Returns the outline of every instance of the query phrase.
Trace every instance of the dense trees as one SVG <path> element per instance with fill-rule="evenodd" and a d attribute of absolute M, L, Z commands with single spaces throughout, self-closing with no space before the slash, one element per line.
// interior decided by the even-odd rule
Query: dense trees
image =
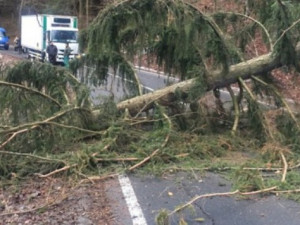
<path fill-rule="evenodd" d="M 19 33 L 20 27 L 20 16 L 23 14 L 27 14 L 44 13 L 66 15 L 73 15 L 78 16 L 80 21 L 79 26 L 85 27 L 97 14 L 107 3 L 109 1 L 105 0 L 55 0 L 51 1 L 43 0 L 12 0 L 10 1 L 0 1 L 0 9 L 2 20 L 9 20 L 8 25 L 2 23 L 2 26 L 7 26 L 7 28 L 11 34 L 15 34 Z"/>

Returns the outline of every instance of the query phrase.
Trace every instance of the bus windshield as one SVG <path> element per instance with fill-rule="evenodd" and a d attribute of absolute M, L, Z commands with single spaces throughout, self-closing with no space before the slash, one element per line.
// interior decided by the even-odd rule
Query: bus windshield
<path fill-rule="evenodd" d="M 78 34 L 76 31 L 57 30 L 53 30 L 52 32 L 51 30 L 51 40 L 55 42 L 77 42 L 77 38 Z"/>

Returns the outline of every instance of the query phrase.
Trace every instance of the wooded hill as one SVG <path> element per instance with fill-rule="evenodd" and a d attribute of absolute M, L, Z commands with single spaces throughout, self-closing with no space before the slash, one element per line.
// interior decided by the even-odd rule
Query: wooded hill
<path fill-rule="evenodd" d="M 0 0 L 0 25 L 7 29 L 8 33 L 11 37 L 15 37 L 16 35 L 20 35 L 20 15 L 34 14 L 47 13 L 45 14 L 68 15 L 77 16 L 79 19 L 79 27 L 82 28 L 86 27 L 93 19 L 104 7 L 109 1 L 107 0 L 53 0 L 49 1 L 45 0 Z"/>

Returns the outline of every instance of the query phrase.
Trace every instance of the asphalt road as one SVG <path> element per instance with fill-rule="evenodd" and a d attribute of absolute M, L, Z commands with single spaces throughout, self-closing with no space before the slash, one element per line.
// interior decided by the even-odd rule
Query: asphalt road
<path fill-rule="evenodd" d="M 107 195 L 111 202 L 111 206 L 114 210 L 115 225 L 155 225 L 155 219 L 161 210 L 166 209 L 169 213 L 179 206 L 185 204 L 196 196 L 212 193 L 223 193 L 232 191 L 230 182 L 226 180 L 219 175 L 214 173 L 206 173 L 206 175 L 196 174 L 177 173 L 163 178 L 159 178 L 151 176 L 147 176 L 129 175 L 130 180 L 145 220 L 141 222 L 137 221 L 138 213 L 130 213 L 128 205 L 120 188 L 120 183 L 116 180 L 107 181 L 106 186 Z M 300 225 L 300 204 L 274 195 L 253 195 L 247 199 L 243 199 L 235 197 L 227 197 L 223 196 L 199 199 L 183 211 L 170 216 L 169 221 L 169 225 L 178 225 L 182 217 L 188 225 L 197 225 L 201 224 L 206 225 Z"/>
<path fill-rule="evenodd" d="M 182 216 L 189 225 L 196 225 L 200 224 L 207 225 L 300 225 L 300 204 L 275 196 L 276 195 L 265 197 L 259 195 L 251 197 L 249 200 L 243 200 L 232 197 L 222 197 L 204 198 L 197 201 L 193 204 L 193 209 L 187 209 L 181 214 L 176 214 L 171 217 L 169 222 L 173 225 L 179 224 L 179 218 Z M 232 191 L 230 183 L 217 174 L 207 173 L 205 177 L 198 175 L 193 176 L 182 173 L 177 173 L 164 179 L 151 177 L 144 177 L 130 176 L 131 181 L 142 208 L 145 213 L 147 224 L 151 225 L 155 225 L 155 217 L 161 209 L 173 210 L 177 207 L 191 200 L 193 197 L 209 193 L 222 193 Z"/>

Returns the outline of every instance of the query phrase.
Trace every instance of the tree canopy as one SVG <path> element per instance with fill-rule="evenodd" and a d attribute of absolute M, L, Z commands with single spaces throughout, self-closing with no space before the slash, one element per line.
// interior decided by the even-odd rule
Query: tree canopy
<path fill-rule="evenodd" d="M 114 65 L 120 63 L 122 59 L 131 60 L 138 55 L 147 54 L 155 56 L 157 63 L 164 67 L 165 72 L 172 74 L 180 74 L 182 79 L 199 76 L 195 71 L 201 72 L 203 78 L 207 70 L 223 70 L 225 74 L 229 66 L 254 56 L 248 54 L 245 48 L 253 43 L 256 35 L 260 35 L 263 39 L 266 48 L 275 55 L 280 54 L 282 64 L 292 64 L 297 65 L 295 51 L 296 45 L 299 40 L 299 20 L 299 4 L 295 1 L 283 3 L 279 1 L 270 1 L 263 3 L 252 1 L 248 9 L 250 15 L 246 15 L 241 12 L 222 12 L 204 13 L 198 8 L 184 1 L 123 1 L 112 5 L 98 15 L 86 32 L 87 38 L 83 38 L 87 51 L 92 58 Z"/>

